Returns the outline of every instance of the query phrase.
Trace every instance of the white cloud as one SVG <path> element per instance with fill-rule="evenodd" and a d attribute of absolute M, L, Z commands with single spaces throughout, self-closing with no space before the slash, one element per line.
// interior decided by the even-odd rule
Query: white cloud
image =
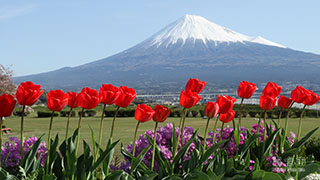
<path fill-rule="evenodd" d="M 7 6 L 3 7 L 0 7 L 0 20 L 2 19 L 6 19 L 22 15 L 26 14 L 32 11 L 36 6 L 35 4 L 31 4 L 27 5 L 18 7 L 11 7 Z"/>

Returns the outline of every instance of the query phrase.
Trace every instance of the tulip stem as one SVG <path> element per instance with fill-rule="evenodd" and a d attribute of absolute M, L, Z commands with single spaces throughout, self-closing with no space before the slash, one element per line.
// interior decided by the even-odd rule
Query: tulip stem
<path fill-rule="evenodd" d="M 65 141 L 67 141 L 69 126 L 69 124 L 72 113 L 72 108 L 70 108 L 69 115 L 68 116 L 66 130 Z"/>
<path fill-rule="evenodd" d="M 299 141 L 301 133 L 302 121 L 303 116 L 305 111 L 306 106 L 305 104 L 300 115 L 299 126 L 298 132 L 297 141 Z"/>
<path fill-rule="evenodd" d="M 78 147 L 79 147 L 80 135 L 80 130 L 82 117 L 84 113 L 84 109 L 83 107 L 79 118 L 78 125 L 78 129 L 76 130 L 78 130 L 77 134 L 76 149 L 75 148 L 76 153 L 75 153 L 77 157 Z"/>
<path fill-rule="evenodd" d="M 213 145 L 215 142 L 215 134 L 216 130 L 219 117 L 218 115 L 217 117 L 214 125 L 213 134 Z"/>
<path fill-rule="evenodd" d="M 51 141 L 52 125 L 54 115 L 54 111 L 52 111 L 49 125 L 48 141 L 48 147 L 46 163 L 47 164 L 46 169 L 47 174 L 49 174 L 50 157 L 50 153 Z M 50 170 L 51 172 L 51 167 Z"/>
<path fill-rule="evenodd" d="M 178 138 L 176 142 L 176 144 L 174 144 L 173 155 L 173 160 L 176 155 L 177 149 L 178 149 L 178 145 L 180 141 L 180 132 L 183 118 L 185 109 L 184 107 L 183 110 L 181 112 L 180 119 L 179 123 L 178 136 L 177 135 Z M 172 130 L 175 131 L 175 130 L 176 129 Z"/>
<path fill-rule="evenodd" d="M 267 113 L 268 112 L 264 111 L 264 122 L 265 128 L 264 129 L 263 144 L 263 153 L 264 153 L 266 141 L 267 128 L 267 124 L 266 119 Z"/>
<path fill-rule="evenodd" d="M 111 131 L 110 138 L 112 138 L 114 129 L 114 126 L 115 120 L 118 114 L 120 107 L 118 106 L 114 115 L 113 121 L 112 122 Z"/>
<path fill-rule="evenodd" d="M 242 98 L 241 101 L 240 105 L 239 118 L 239 127 L 241 127 L 241 122 L 242 114 L 242 110 L 244 98 Z"/>
<path fill-rule="evenodd" d="M 23 149 L 24 143 L 23 141 L 24 137 L 24 118 L 25 106 L 24 104 L 22 109 L 21 116 L 21 147 L 20 151 L 21 155 L 21 161 L 23 160 L 24 154 L 24 147 Z"/>
<path fill-rule="evenodd" d="M 152 158 L 151 171 L 153 171 L 154 166 L 155 152 L 156 144 L 156 140 L 157 130 L 158 122 L 156 122 L 154 130 L 154 136 L 153 145 Z"/>
<path fill-rule="evenodd" d="M 204 155 L 206 148 L 206 141 L 207 131 L 210 119 L 210 117 L 208 117 L 205 130 L 204 137 L 204 141 L 203 154 Z"/>
<path fill-rule="evenodd" d="M 104 117 L 106 106 L 106 104 L 104 104 L 102 113 L 101 118 L 100 124 L 99 139 L 98 147 L 95 152 L 95 161 L 97 160 L 98 154 L 98 153 L 100 150 L 102 140 L 102 136 L 103 124 Z"/>
<path fill-rule="evenodd" d="M 2 150 L 2 125 L 3 119 L 2 121 L 3 117 L 0 117 L 0 150 Z M 1 156 L 2 152 L 0 152 L 0 167 L 2 167 L 2 160 L 1 162 L 2 158 L 1 160 L 2 157 Z M 4 168 L 6 168 L 5 166 Z"/>
<path fill-rule="evenodd" d="M 281 125 L 280 122 L 281 124 L 281 119 L 283 110 L 284 109 L 280 108 L 280 111 L 278 119 L 278 125 L 279 129 Z"/>
<path fill-rule="evenodd" d="M 220 132 L 220 141 L 222 141 L 222 137 L 224 125 L 224 121 L 222 124 L 222 126 Z"/>
<path fill-rule="evenodd" d="M 136 139 L 138 128 L 140 124 L 140 122 L 139 120 L 136 126 L 134 137 L 133 146 L 133 150 L 132 154 L 135 158 L 135 149 L 136 143 Z"/>
<path fill-rule="evenodd" d="M 262 111 L 260 111 L 260 114 L 257 128 L 256 134 L 261 134 L 259 133 L 260 129 L 261 121 L 262 115 Z M 257 146 L 260 142 L 260 139 L 261 138 L 257 139 Z"/>
<path fill-rule="evenodd" d="M 294 100 L 289 107 L 288 110 L 286 117 L 285 126 L 284 138 L 283 139 L 282 146 L 280 147 L 284 147 L 284 144 L 286 139 L 287 131 L 288 123 L 288 119 L 290 115 L 292 106 L 293 106 L 294 102 Z"/>
<path fill-rule="evenodd" d="M 184 115 L 182 123 L 182 126 L 180 131 L 181 141 L 181 146 L 182 148 L 184 144 L 183 143 L 183 137 L 184 133 L 183 135 L 184 131 L 184 127 L 186 115 L 185 113 Z"/>

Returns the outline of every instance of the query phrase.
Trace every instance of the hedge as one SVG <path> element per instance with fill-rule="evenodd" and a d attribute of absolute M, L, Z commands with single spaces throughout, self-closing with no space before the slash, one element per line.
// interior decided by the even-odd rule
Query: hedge
<path fill-rule="evenodd" d="M 37 111 L 37 115 L 39 118 L 44 117 L 51 117 L 52 112 L 50 111 Z M 59 113 L 58 112 L 54 112 L 54 116 L 59 116 Z"/>

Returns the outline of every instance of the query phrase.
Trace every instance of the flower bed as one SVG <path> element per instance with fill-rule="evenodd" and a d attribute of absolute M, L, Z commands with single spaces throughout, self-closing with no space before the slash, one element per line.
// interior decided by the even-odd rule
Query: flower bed
<path fill-rule="evenodd" d="M 42 93 L 40 85 L 36 85 L 31 82 L 23 82 L 18 88 L 15 96 L 5 94 L 0 96 L 0 117 L 6 117 L 10 116 L 16 103 L 22 106 L 21 115 L 21 130 L 20 139 L 13 137 L 2 145 L 2 132 L 0 132 L 1 160 L 0 179 L 131 179 L 165 179 L 169 180 L 178 179 L 271 179 L 280 180 L 294 178 L 298 179 L 316 177 L 316 173 L 320 173 L 320 162 L 311 157 L 301 158 L 298 153 L 302 147 L 318 128 L 313 129 L 304 137 L 300 137 L 303 117 L 306 106 L 315 104 L 320 98 L 317 94 L 300 86 L 292 91 L 291 98 L 280 95 L 282 88 L 272 81 L 268 83 L 262 93 L 260 100 L 261 114 L 254 109 L 251 114 L 249 107 L 245 111 L 243 102 L 255 93 L 256 85 L 245 81 L 241 82 L 238 89 L 238 95 L 241 99 L 238 114 L 234 110 L 234 104 L 236 98 L 218 94 L 216 102 L 208 102 L 204 108 L 197 111 L 187 111 L 198 103 L 201 98 L 200 94 L 206 85 L 206 82 L 191 78 L 181 92 L 180 99 L 181 111 L 173 110 L 161 105 L 156 105 L 152 108 L 144 104 L 139 104 L 134 112 L 122 113 L 136 97 L 136 93 L 134 89 L 123 86 L 119 88 L 109 84 L 103 84 L 99 91 L 85 87 L 80 93 L 72 92 L 65 93 L 60 90 L 51 90 L 47 95 L 47 108 L 52 111 L 45 114 L 50 117 L 47 144 L 43 140 L 43 136 L 30 138 L 21 142 L 24 138 L 24 124 L 25 108 L 35 103 Z M 112 163 L 114 150 L 121 140 L 113 141 L 113 132 L 117 116 L 130 116 L 134 114 L 137 123 L 133 137 L 133 143 L 120 148 L 124 158 L 122 163 Z M 95 131 L 91 129 L 93 145 L 89 145 L 83 139 L 83 147 L 79 147 L 82 115 L 92 116 L 96 113 L 92 109 L 100 103 L 104 104 L 101 116 L 99 134 L 96 142 Z M 67 105 L 71 109 L 63 116 L 68 116 L 66 124 L 66 135 L 59 144 L 61 138 L 57 135 L 52 139 L 52 127 L 55 115 Z M 297 134 L 287 131 L 289 117 L 293 103 L 304 103 L 300 115 L 299 126 Z M 199 130 L 184 126 L 187 117 L 196 116 L 200 113 L 208 119 L 203 136 L 199 134 Z M 101 148 L 104 116 L 113 116 L 111 131 L 106 147 Z M 82 109 L 79 113 L 78 127 L 72 135 L 68 134 L 70 117 L 79 105 Z M 249 129 L 241 127 L 241 118 L 247 114 L 254 116 L 262 114 L 258 122 Z M 154 130 L 149 130 L 138 137 L 138 128 L 151 119 L 155 122 Z M 157 126 L 170 116 L 178 116 L 180 120 L 178 124 L 169 123 L 163 126 Z M 117 108 L 110 112 L 106 111 L 106 106 L 115 104 Z M 279 113 L 272 113 L 277 103 L 280 110 Z M 210 121 L 214 121 L 214 129 L 208 129 Z M 280 126 L 282 118 L 285 118 L 285 127 Z M 218 120 L 222 122 L 221 128 L 217 127 Z M 268 120 L 267 116 L 272 118 L 277 115 L 276 119 Z M 78 153 L 79 148 L 83 148 L 82 153 Z"/>

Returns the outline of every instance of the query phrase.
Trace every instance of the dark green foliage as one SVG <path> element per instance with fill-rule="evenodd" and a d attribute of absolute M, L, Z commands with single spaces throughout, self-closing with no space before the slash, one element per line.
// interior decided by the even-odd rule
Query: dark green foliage
<path fill-rule="evenodd" d="M 44 117 L 51 117 L 52 113 L 51 111 L 37 111 L 37 117 L 41 118 Z M 58 112 L 54 112 L 54 117 L 59 116 L 59 113 Z"/>
<path fill-rule="evenodd" d="M 304 146 L 305 148 L 305 155 L 308 156 L 312 156 L 316 159 L 314 160 L 320 161 L 320 137 L 315 137 L 311 138 L 309 141 L 308 140 Z"/>
<path fill-rule="evenodd" d="M 69 112 L 71 111 L 61 111 L 60 114 L 61 117 L 68 117 L 69 116 Z M 72 110 L 71 117 L 75 117 L 76 116 L 76 112 L 74 110 L 73 112 Z"/>
<path fill-rule="evenodd" d="M 192 110 L 191 113 L 192 113 L 192 117 L 197 117 L 199 113 L 198 111 L 194 110 Z"/>
<path fill-rule="evenodd" d="M 85 113 L 88 117 L 92 117 L 96 115 L 97 113 L 97 111 L 93 110 L 86 110 Z"/>

